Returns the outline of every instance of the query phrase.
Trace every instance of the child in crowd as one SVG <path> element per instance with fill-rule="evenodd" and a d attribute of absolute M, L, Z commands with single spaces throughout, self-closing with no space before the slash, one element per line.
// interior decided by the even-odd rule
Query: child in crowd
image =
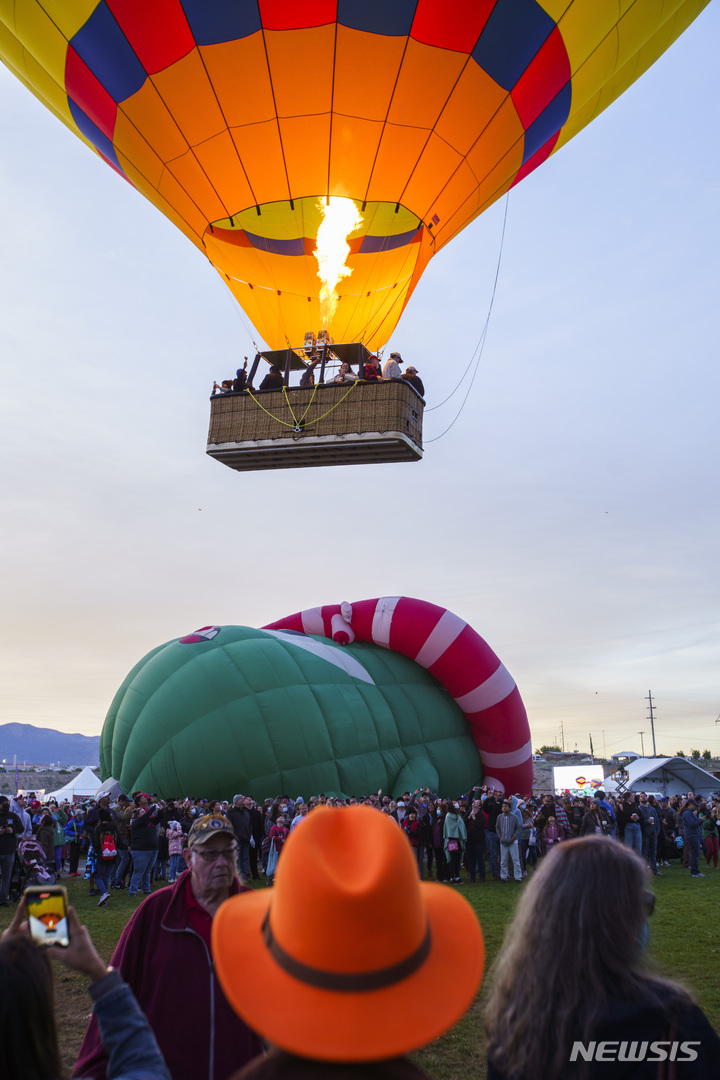
<path fill-rule="evenodd" d="M 182 854 L 184 843 L 183 833 L 180 824 L 177 820 L 173 820 L 168 823 L 168 827 L 166 831 L 166 837 L 168 845 L 169 859 L 168 883 L 173 883 L 185 867 Z"/>

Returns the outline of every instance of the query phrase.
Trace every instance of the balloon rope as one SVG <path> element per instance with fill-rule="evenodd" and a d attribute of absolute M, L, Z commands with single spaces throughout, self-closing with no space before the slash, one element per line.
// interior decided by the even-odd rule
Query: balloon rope
<path fill-rule="evenodd" d="M 318 387 L 314 384 L 313 387 L 313 392 L 309 401 L 302 415 L 299 419 L 296 418 L 294 412 L 287 394 L 287 387 L 283 385 L 283 395 L 288 408 L 292 417 L 295 422 L 295 430 L 299 429 L 313 402 L 317 388 Z"/>
<path fill-rule="evenodd" d="M 475 367 L 467 391 L 458 411 L 449 426 L 439 435 L 431 439 L 424 440 L 425 444 L 431 443 L 439 440 L 453 427 L 463 410 L 475 380 L 484 349 L 491 315 L 494 303 L 498 282 L 504 244 L 509 202 L 509 192 L 506 198 L 500 245 L 493 287 L 485 323 L 478 342 L 467 366 L 456 386 L 446 398 L 437 405 L 425 410 L 425 412 L 433 411 L 446 403 L 456 393 L 475 360 Z"/>
<path fill-rule="evenodd" d="M 283 386 L 283 396 L 293 419 L 293 423 L 285 421 L 276 416 L 263 406 L 249 388 L 246 392 L 260 409 L 264 412 L 272 419 L 285 426 L 287 426 L 296 430 L 300 427 L 312 404 L 318 387 L 314 386 L 310 400 L 302 415 L 299 419 L 296 418 L 287 396 L 287 388 Z M 313 419 L 312 423 L 317 423 L 327 416 L 344 401 L 358 384 L 359 380 L 352 383 L 348 391 L 329 409 L 324 413 Z"/>
<path fill-rule="evenodd" d="M 358 384 L 359 380 L 352 382 L 349 390 L 326 412 L 314 420 L 313 423 L 316 423 L 323 419 L 327 416 L 344 401 Z"/>
<path fill-rule="evenodd" d="M 297 421 L 291 423 L 283 420 L 273 414 L 261 404 L 253 394 L 251 390 L 246 391 L 251 398 L 261 409 L 264 412 L 271 418 L 284 426 L 292 427 L 297 427 Z M 295 420 L 294 415 L 292 420 Z"/>

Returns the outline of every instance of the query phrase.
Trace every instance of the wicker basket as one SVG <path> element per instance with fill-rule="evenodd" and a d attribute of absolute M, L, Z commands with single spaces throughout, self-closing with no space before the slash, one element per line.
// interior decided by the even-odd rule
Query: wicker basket
<path fill-rule="evenodd" d="M 422 434 L 423 400 L 410 384 L 399 380 L 374 384 L 363 382 L 273 391 L 216 395 L 212 397 L 207 453 L 237 470 L 420 460 L 422 456 Z"/>

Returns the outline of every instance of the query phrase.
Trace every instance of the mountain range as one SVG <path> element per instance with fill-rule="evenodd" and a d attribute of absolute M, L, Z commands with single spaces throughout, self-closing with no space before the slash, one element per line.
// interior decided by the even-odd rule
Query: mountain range
<path fill-rule="evenodd" d="M 100 736 L 86 736 L 79 734 L 69 734 L 53 729 L 20 723 L 9 723 L 0 726 L 0 762 L 5 761 L 5 768 L 12 767 L 14 754 L 16 755 L 18 766 L 53 763 L 71 767 L 88 765 L 96 768 L 99 764 L 99 748 Z"/>

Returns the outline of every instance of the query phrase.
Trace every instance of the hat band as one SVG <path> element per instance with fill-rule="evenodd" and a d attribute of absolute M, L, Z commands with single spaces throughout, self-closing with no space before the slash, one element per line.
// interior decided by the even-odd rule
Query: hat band
<path fill-rule="evenodd" d="M 385 968 L 367 972 L 345 973 L 328 972 L 305 964 L 295 959 L 281 947 L 273 935 L 268 910 L 263 923 L 263 936 L 268 949 L 276 963 L 286 972 L 303 983 L 321 989 L 347 993 L 378 990 L 391 986 L 410 976 L 425 962 L 431 947 L 431 933 L 429 923 L 425 935 L 419 947 L 403 961 Z"/>

